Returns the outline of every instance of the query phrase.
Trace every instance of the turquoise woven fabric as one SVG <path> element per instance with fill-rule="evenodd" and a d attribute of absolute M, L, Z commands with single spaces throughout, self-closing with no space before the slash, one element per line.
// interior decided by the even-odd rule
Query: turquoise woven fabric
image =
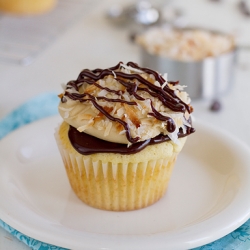
<path fill-rule="evenodd" d="M 57 114 L 58 98 L 56 93 L 45 93 L 28 101 L 24 104 L 19 107 L 4 118 L 0 122 L 0 139 L 12 131 L 24 125 L 34 121 L 48 116 Z M 209 244 L 193 249 L 194 250 L 250 250 L 250 219 L 247 222 L 233 232 L 218 240 Z M 48 244 L 31 238 L 14 229 L 1 220 L 0 221 L 0 226 L 24 243 L 34 250 L 67 250 L 64 248 L 53 246 Z"/>
<path fill-rule="evenodd" d="M 39 241 L 31 238 L 25 235 L 14 229 L 7 224 L 1 220 L 0 221 L 0 226 L 2 227 L 7 231 L 17 238 L 17 239 L 21 241 L 31 248 L 33 250 L 67 250 L 67 249 L 55 246 L 42 242 Z"/>
<path fill-rule="evenodd" d="M 193 249 L 194 250 L 249 250 L 250 248 L 250 220 L 247 221 L 247 222 L 237 229 L 231 233 L 218 240 L 206 245 Z"/>

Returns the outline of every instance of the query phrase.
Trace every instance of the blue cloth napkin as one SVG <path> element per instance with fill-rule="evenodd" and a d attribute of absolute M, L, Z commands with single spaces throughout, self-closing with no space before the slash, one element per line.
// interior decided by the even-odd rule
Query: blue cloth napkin
<path fill-rule="evenodd" d="M 0 139 L 2 138 L 10 132 L 24 125 L 34 121 L 51 115 L 55 115 L 58 112 L 57 109 L 58 104 L 59 100 L 56 93 L 52 93 L 51 92 L 47 93 L 44 93 L 28 101 L 13 111 L 0 121 Z"/>
<path fill-rule="evenodd" d="M 4 118 L 0 122 L 0 139 L 12 131 L 24 125 L 34 121 L 48 116 L 57 114 L 58 98 L 56 93 L 45 93 L 35 97 L 19 107 Z M 193 249 L 194 250 L 250 250 L 250 219 L 247 222 L 237 229 L 231 233 L 218 240 L 206 245 Z M 31 249 L 36 250 L 67 250 L 67 249 L 51 245 L 31 238 L 25 235 L 11 227 L 0 219 L 0 226 L 30 247 Z"/>

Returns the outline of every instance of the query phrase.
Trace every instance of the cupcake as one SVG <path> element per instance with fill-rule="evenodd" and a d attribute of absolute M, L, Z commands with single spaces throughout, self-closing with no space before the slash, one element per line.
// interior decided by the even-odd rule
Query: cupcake
<path fill-rule="evenodd" d="M 54 8 L 57 2 L 57 0 L 0 0 L 0 11 L 13 14 L 22 15 L 29 15 L 45 13 L 45 12 L 49 11 Z"/>
<path fill-rule="evenodd" d="M 148 68 L 142 68 L 132 62 L 125 64 L 120 62 L 116 66 L 105 69 L 86 70 L 81 71 L 77 79 L 67 83 L 62 94 L 59 95 L 60 101 L 58 109 L 63 120 L 56 131 L 55 136 L 64 164 L 70 185 L 77 196 L 85 203 L 96 208 L 115 211 L 125 211 L 138 209 L 149 206 L 159 200 L 165 194 L 177 156 L 183 147 L 188 136 L 194 132 L 191 121 L 192 106 L 190 104 L 190 99 L 179 83 L 166 80 L 168 75 L 162 75 Z"/>

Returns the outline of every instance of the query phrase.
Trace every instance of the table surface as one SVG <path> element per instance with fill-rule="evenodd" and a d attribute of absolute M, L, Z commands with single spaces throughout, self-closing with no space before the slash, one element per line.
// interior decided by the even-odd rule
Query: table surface
<path fill-rule="evenodd" d="M 103 68 L 115 65 L 120 61 L 126 62 L 129 61 L 140 62 L 138 47 L 129 40 L 130 31 L 124 27 L 119 27 L 109 22 L 105 17 L 105 13 L 111 4 L 118 1 L 104 0 L 91 7 L 91 11 L 86 13 L 73 23 L 70 28 L 60 34 L 45 50 L 40 53 L 30 65 L 26 66 L 10 63 L 0 62 L 0 84 L 1 88 L 0 109 L 0 118 L 1 118 L 29 99 L 41 93 L 54 91 L 60 94 L 61 90 L 60 84 L 65 83 L 69 80 L 76 78 L 81 69 L 86 68 L 94 69 L 98 67 Z M 195 111 L 195 118 L 199 119 L 223 128 L 233 134 L 250 146 L 250 118 L 247 107 L 250 107 L 250 86 L 249 82 L 250 76 L 250 51 L 240 49 L 238 62 L 235 68 L 235 80 L 232 88 L 225 96 L 221 97 L 222 110 L 215 112 L 211 112 L 209 108 L 212 100 L 193 100 L 193 104 Z M 243 17 L 237 9 L 237 0 L 221 1 L 206 1 L 194 0 L 184 1 L 178 0 L 176 1 L 167 1 L 172 5 L 181 9 L 184 13 L 185 21 L 191 24 L 212 28 L 217 28 L 237 34 L 238 44 L 246 46 L 250 44 L 250 18 Z M 0 249 L 17 250 L 27 250 L 29 248 L 2 229 L 0 229 Z M 204 18 L 204 14 L 208 16 L 211 11 L 213 14 L 213 18 Z M 160 0 L 156 2 L 162 4 Z"/>

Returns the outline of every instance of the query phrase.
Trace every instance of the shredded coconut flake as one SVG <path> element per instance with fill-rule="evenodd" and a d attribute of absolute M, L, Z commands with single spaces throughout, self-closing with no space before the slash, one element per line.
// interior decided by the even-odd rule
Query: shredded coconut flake
<path fill-rule="evenodd" d="M 161 87 L 160 83 L 157 81 L 155 81 L 154 84 L 155 86 L 160 87 Z"/>
<path fill-rule="evenodd" d="M 77 93 L 77 91 L 76 90 L 72 88 L 67 88 L 69 89 L 65 90 L 65 92 L 72 93 Z"/>
<path fill-rule="evenodd" d="M 168 83 L 167 81 L 165 82 L 164 83 L 161 87 L 163 90 L 164 88 Z"/>
<path fill-rule="evenodd" d="M 119 132 L 119 135 L 122 135 L 126 133 L 126 130 L 121 130 L 123 131 Z"/>
<path fill-rule="evenodd" d="M 77 129 L 79 132 L 83 132 L 85 130 L 92 124 L 93 124 L 93 119 L 91 119 L 87 122 L 88 123 L 84 125 L 77 128 Z"/>
<path fill-rule="evenodd" d="M 81 126 L 76 129 L 80 132 L 82 132 L 87 129 L 89 125 L 87 124 L 82 126 Z"/>
<path fill-rule="evenodd" d="M 112 127 L 112 124 L 113 123 L 109 122 L 105 130 L 104 135 L 105 137 L 108 136 Z"/>
<path fill-rule="evenodd" d="M 108 91 L 104 89 L 100 91 L 97 95 L 100 96 L 106 96 L 108 92 L 106 92 Z"/>
<path fill-rule="evenodd" d="M 178 130 L 179 130 L 177 126 L 175 130 L 173 133 L 169 133 L 168 135 L 171 140 L 176 144 L 179 144 L 178 135 Z"/>
<path fill-rule="evenodd" d="M 121 64 L 122 67 L 133 72 L 142 73 L 144 73 L 144 71 L 134 68 L 130 66 L 124 65 L 126 64 Z"/>
<path fill-rule="evenodd" d="M 112 73 L 114 76 L 115 79 L 116 77 L 116 75 L 114 71 L 112 71 Z"/>
<path fill-rule="evenodd" d="M 72 110 L 73 110 L 73 106 L 72 108 L 66 108 L 59 106 L 59 109 L 66 112 L 68 111 L 68 112 Z"/>

